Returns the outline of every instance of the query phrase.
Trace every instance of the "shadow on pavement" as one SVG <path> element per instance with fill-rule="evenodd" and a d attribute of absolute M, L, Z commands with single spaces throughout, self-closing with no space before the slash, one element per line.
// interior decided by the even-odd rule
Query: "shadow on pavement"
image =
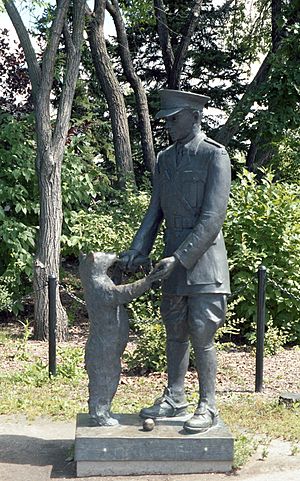
<path fill-rule="evenodd" d="M 51 478 L 73 478 L 75 475 L 75 463 L 67 460 L 73 458 L 73 452 L 74 440 L 65 439 L 49 440 L 21 435 L 0 435 L 0 463 L 7 464 L 29 465 L 36 466 L 52 466 L 51 474 Z"/>

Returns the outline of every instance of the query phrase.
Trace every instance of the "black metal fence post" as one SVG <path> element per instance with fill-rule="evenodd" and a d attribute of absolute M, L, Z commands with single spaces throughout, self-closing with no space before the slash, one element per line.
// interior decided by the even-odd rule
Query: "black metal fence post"
<path fill-rule="evenodd" d="M 255 392 L 262 392 L 263 386 L 263 378 L 264 344 L 265 325 L 266 301 L 266 290 L 267 274 L 267 270 L 265 266 L 261 265 L 258 270 L 258 282 L 257 305 L 257 328 L 256 351 L 256 367 L 255 388 Z"/>
<path fill-rule="evenodd" d="M 53 274 L 48 276 L 48 288 L 49 310 L 49 377 L 56 376 L 56 325 L 57 321 L 56 302 L 56 295 L 57 281 L 56 276 Z"/>

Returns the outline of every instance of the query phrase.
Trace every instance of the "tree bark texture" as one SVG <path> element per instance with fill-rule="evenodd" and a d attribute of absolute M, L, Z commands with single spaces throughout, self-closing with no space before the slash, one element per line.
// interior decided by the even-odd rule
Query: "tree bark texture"
<path fill-rule="evenodd" d="M 45 49 L 41 67 L 39 65 L 28 34 L 14 3 L 10 1 L 5 4 L 6 9 L 15 27 L 27 61 L 34 97 L 37 139 L 36 171 L 38 176 L 40 199 L 39 234 L 34 269 L 35 315 L 35 337 L 40 340 L 48 338 L 48 295 L 47 284 L 49 275 L 54 274 L 59 280 L 60 250 L 60 242 L 62 223 L 61 172 L 65 143 L 67 136 L 76 81 L 78 76 L 83 36 L 85 5 L 85 0 L 74 0 L 73 5 L 72 33 L 68 32 L 67 57 L 64 79 L 54 131 L 52 131 L 50 112 L 50 97 L 52 86 L 56 56 L 63 28 L 68 28 L 66 24 L 66 17 L 69 6 L 69 0 L 61 0 L 58 4 L 50 32 L 50 38 Z M 67 315 L 62 306 L 57 289 L 57 340 L 65 340 L 67 333 Z"/>
<path fill-rule="evenodd" d="M 174 63 L 175 58 L 171 42 L 170 32 L 169 32 L 167 16 L 165 10 L 165 6 L 162 0 L 154 0 L 154 4 L 155 14 L 157 22 L 157 31 L 159 39 L 160 46 L 162 51 L 162 56 L 167 76 L 167 82 L 168 88 L 172 83 L 171 78 L 171 74 Z"/>
<path fill-rule="evenodd" d="M 131 148 L 126 108 L 124 98 L 120 86 L 113 69 L 111 63 L 107 50 L 104 34 L 104 20 L 106 4 L 106 0 L 95 0 L 95 9 L 90 21 L 88 31 L 88 35 L 93 61 L 95 67 L 97 78 L 103 90 L 108 104 L 111 120 L 117 172 L 120 186 L 124 187 L 126 179 L 129 175 L 134 181 L 134 174 Z"/>
<path fill-rule="evenodd" d="M 48 276 L 53 273 L 59 281 L 60 249 L 60 242 L 62 222 L 63 217 L 62 210 L 61 187 L 61 160 L 55 159 L 51 152 L 47 153 L 42 147 L 37 157 L 40 163 L 39 172 L 40 206 L 40 222 L 37 252 L 35 261 L 34 278 L 35 300 L 35 337 L 38 339 L 48 339 L 48 290 L 47 288 Z M 59 293 L 59 289 L 57 289 L 56 299 L 57 313 L 57 340 L 65 340 L 67 335 L 67 315 L 61 304 Z"/>
<path fill-rule="evenodd" d="M 139 124 L 139 129 L 141 137 L 141 142 L 143 154 L 144 162 L 148 171 L 150 171 L 153 176 L 155 168 L 155 156 L 150 118 L 147 98 L 145 90 L 141 81 L 135 70 L 130 52 L 126 30 L 118 2 L 117 0 L 111 0 L 111 2 L 106 1 L 106 5 L 107 9 L 113 18 L 116 29 L 122 65 L 125 75 L 133 90 L 135 95 Z"/>

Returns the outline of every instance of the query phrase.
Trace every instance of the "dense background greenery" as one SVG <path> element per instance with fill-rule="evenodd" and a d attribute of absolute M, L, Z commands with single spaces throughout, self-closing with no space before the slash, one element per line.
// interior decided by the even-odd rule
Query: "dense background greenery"
<path fill-rule="evenodd" d="M 290 168 L 297 170 L 296 159 L 297 138 L 291 137 L 292 146 L 285 138 L 286 148 L 278 158 L 282 176 L 285 169 L 285 181 L 277 180 L 274 173 L 265 172 L 259 183 L 255 175 L 242 168 L 237 178 L 233 183 L 227 218 L 224 229 L 231 273 L 232 292 L 239 294 L 233 297 L 224 339 L 242 338 L 251 341 L 254 335 L 256 314 L 256 274 L 258 266 L 262 263 L 267 267 L 269 276 L 297 297 L 300 285 L 299 261 L 300 253 L 300 206 L 299 185 L 290 182 L 289 170 L 285 167 L 285 163 L 291 161 Z M 62 256 L 76 258 L 80 251 L 102 250 L 120 252 L 127 248 L 148 205 L 151 188 L 147 179 L 139 192 L 129 186 L 124 192 L 114 188 L 113 183 L 95 156 L 95 152 L 85 136 L 81 137 L 74 136 L 70 141 L 66 153 L 63 172 L 64 230 L 62 241 Z M 30 289 L 38 210 L 36 180 L 34 170 L 34 134 L 31 116 L 17 120 L 11 114 L 2 114 L 0 134 L 1 156 L 3 168 L 0 180 L 0 193 L 1 199 L 0 220 L 2 239 L 0 250 L 1 272 L 1 308 L 5 309 Z M 285 296 L 269 282 L 267 290 L 269 332 L 283 342 L 300 341 L 300 305 L 296 298 Z M 141 329 L 147 337 L 161 330 L 158 326 L 139 327 L 139 321 L 159 320 L 159 291 L 152 290 L 130 306 L 136 329 Z M 151 257 L 155 260 L 161 257 L 162 239 L 160 234 Z M 293 151 L 291 158 L 287 158 L 287 151 Z M 16 302 L 14 310 L 21 306 Z"/>
<path fill-rule="evenodd" d="M 300 342 L 299 264 L 300 250 L 300 178 L 299 61 L 299 24 L 291 24 L 287 30 L 279 54 L 273 55 L 269 79 L 256 91 L 256 104 L 243 116 L 238 133 L 229 146 L 234 172 L 232 191 L 224 230 L 229 258 L 233 296 L 229 305 L 228 321 L 218 337 L 223 341 L 253 342 L 255 334 L 256 308 L 256 271 L 261 262 L 267 267 L 270 278 L 289 291 L 290 297 L 269 282 L 267 288 L 267 344 L 271 351 L 282 344 Z M 88 48 L 84 46 L 81 77 L 78 82 L 62 175 L 64 214 L 62 257 L 76 262 L 79 251 L 99 250 L 120 252 L 128 247 L 149 202 L 151 184 L 141 156 L 134 98 L 126 83 L 117 55 L 117 44 L 113 39 L 108 46 L 125 93 L 129 115 L 137 188 L 129 182 L 125 190 L 120 191 L 117 185 L 111 131 L 105 100 L 97 83 Z M 0 37 L 0 72 L 7 68 L 7 90 L 0 103 L 0 310 L 17 312 L 22 307 L 21 298 L 31 290 L 32 270 L 38 224 L 38 195 L 35 171 L 35 133 L 24 59 L 18 49 L 8 56 L 5 32 Z M 183 88 L 210 94 L 213 105 L 228 113 L 246 89 L 251 64 L 268 51 L 272 44 L 270 15 L 263 2 L 256 2 L 256 23 L 249 21 L 243 2 L 229 2 L 225 9 L 217 10 L 211 1 L 206 1 L 193 44 L 188 53 L 187 65 L 183 73 Z M 157 108 L 157 89 L 165 85 L 165 73 L 159 56 L 155 23 L 149 14 L 149 2 L 123 2 L 128 36 L 136 68 L 148 90 L 152 115 Z M 142 365 L 150 369 L 161 369 L 164 364 L 163 330 L 159 320 L 159 290 L 152 290 L 130 305 L 132 326 L 140 335 L 140 345 L 128 360 L 132 367 Z M 246 158 L 250 143 L 259 134 L 272 153 L 263 169 L 257 164 L 246 171 Z M 180 2 L 180 15 L 175 14 L 178 2 L 166 2 L 172 43 L 175 49 L 178 35 L 188 15 L 189 2 Z M 204 123 L 205 132 L 212 134 L 221 122 L 220 112 L 209 112 Z M 159 123 L 152 122 L 157 150 L 168 142 Z M 51 11 L 47 10 L 36 26 L 36 37 L 43 39 Z M 64 62 L 63 47 L 57 65 L 57 80 L 54 86 L 54 93 L 60 92 L 60 62 Z M 161 257 L 162 231 L 151 254 L 154 260 Z M 56 108 L 56 94 L 52 105 Z M 282 2 L 287 9 L 288 2 Z M 3 88 L 4 76 L 0 82 Z"/>

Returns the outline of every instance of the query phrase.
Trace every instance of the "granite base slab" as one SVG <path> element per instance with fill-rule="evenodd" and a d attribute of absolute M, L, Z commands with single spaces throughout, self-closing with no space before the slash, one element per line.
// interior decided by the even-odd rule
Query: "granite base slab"
<path fill-rule="evenodd" d="M 234 440 L 228 429 L 222 421 L 205 433 L 197 434 L 186 434 L 182 427 L 184 422 L 190 415 L 178 418 L 168 418 L 157 420 L 154 429 L 148 433 L 142 429 L 142 421 L 136 414 L 127 414 L 113 415 L 119 420 L 119 426 L 105 427 L 95 426 L 87 414 L 78 414 L 77 419 L 75 445 L 75 458 L 78 477 L 156 474 L 183 474 L 217 472 L 227 472 L 232 469 Z"/>

